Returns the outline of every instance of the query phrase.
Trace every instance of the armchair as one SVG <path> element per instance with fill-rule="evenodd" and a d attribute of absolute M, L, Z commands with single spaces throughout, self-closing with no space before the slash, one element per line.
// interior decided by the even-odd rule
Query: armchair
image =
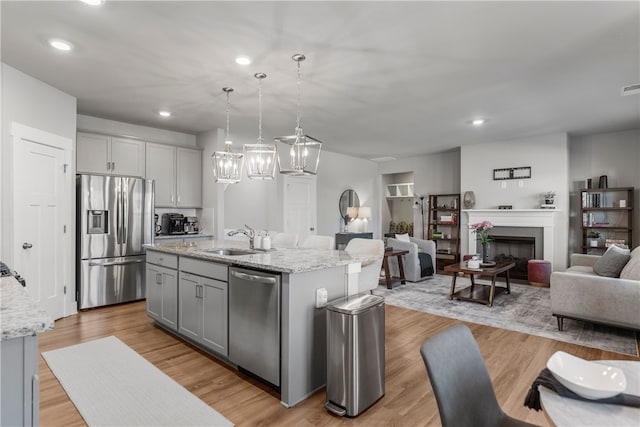
<path fill-rule="evenodd" d="M 403 256 L 404 271 L 406 280 L 415 282 L 429 278 L 435 274 L 436 246 L 435 242 L 431 240 L 424 240 L 413 237 L 409 237 L 410 242 L 401 241 L 395 238 L 387 238 L 387 246 L 391 247 L 395 250 L 408 250 L 409 254 Z M 388 261 L 391 275 L 396 276 L 400 275 L 397 261 L 395 257 L 390 257 Z M 422 265 L 420 261 L 420 253 L 429 255 L 432 269 L 428 269 L 428 260 L 425 259 L 427 265 Z"/>

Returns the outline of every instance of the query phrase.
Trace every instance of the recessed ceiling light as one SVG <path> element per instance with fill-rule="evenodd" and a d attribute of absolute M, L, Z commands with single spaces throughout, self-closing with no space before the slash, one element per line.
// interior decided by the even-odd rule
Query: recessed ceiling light
<path fill-rule="evenodd" d="M 162 110 L 158 112 L 159 115 L 166 118 L 171 116 L 171 112 L 164 110 Z"/>
<path fill-rule="evenodd" d="M 472 121 L 472 124 L 476 126 L 480 126 L 484 124 L 485 123 L 485 119 L 476 119 Z"/>
<path fill-rule="evenodd" d="M 235 62 L 240 65 L 248 65 L 251 63 L 251 59 L 245 56 L 240 56 L 235 59 Z"/>
<path fill-rule="evenodd" d="M 73 49 L 73 45 L 70 43 L 64 40 L 60 39 L 49 39 L 49 44 L 56 49 L 63 51 L 69 51 Z"/>
<path fill-rule="evenodd" d="M 104 0 L 81 0 L 82 2 L 92 6 L 99 6 L 103 4 L 104 2 Z"/>

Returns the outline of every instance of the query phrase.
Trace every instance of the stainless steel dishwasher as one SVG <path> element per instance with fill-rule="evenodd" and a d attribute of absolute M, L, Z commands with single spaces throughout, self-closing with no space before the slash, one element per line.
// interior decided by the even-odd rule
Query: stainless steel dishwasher
<path fill-rule="evenodd" d="M 241 368 L 267 381 L 276 387 L 280 387 L 280 318 L 281 306 L 280 301 L 281 279 L 279 274 L 234 267 L 230 267 L 229 272 L 229 360 Z"/>

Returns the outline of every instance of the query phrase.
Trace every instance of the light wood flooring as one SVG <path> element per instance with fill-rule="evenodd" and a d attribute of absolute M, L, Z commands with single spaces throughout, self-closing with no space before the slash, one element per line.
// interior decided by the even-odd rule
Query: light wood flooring
<path fill-rule="evenodd" d="M 285 426 L 323 426 L 346 425 L 381 426 L 440 426 L 438 410 L 419 351 L 420 345 L 431 336 L 459 322 L 455 320 L 392 306 L 386 306 L 386 394 L 375 405 L 354 419 L 343 419 L 329 414 L 324 408 L 325 393 L 323 389 L 289 410 L 281 406 L 277 393 L 157 327 L 146 315 L 144 301 L 122 305 L 91 310 L 57 321 L 53 331 L 39 335 L 40 352 L 52 350 L 110 335 L 114 335 L 238 426 L 270 425 Z M 491 376 L 498 400 L 507 414 L 540 425 L 550 425 L 544 413 L 532 411 L 522 405 L 531 383 L 555 351 L 562 350 L 586 359 L 640 360 L 634 357 L 573 345 L 531 335 L 463 322 L 469 326 L 481 350 Z M 40 423 L 44 426 L 66 426 L 85 425 L 83 420 L 46 364 L 40 356 Z"/>

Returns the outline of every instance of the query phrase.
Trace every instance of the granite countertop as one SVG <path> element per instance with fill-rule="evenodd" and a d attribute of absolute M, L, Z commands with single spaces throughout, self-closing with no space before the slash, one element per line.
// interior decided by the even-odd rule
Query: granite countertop
<path fill-rule="evenodd" d="M 372 255 L 353 255 L 344 251 L 301 248 L 277 249 L 266 252 L 258 250 L 256 254 L 244 255 L 221 255 L 204 252 L 204 250 L 212 248 L 248 248 L 248 242 L 239 241 L 198 240 L 184 243 L 158 243 L 144 245 L 147 249 L 205 260 L 250 267 L 285 273 L 298 273 L 325 269 L 350 264 L 359 263 L 366 265 L 383 257 Z"/>
<path fill-rule="evenodd" d="M 28 292 L 25 288 L 12 277 L 0 277 L 0 315 L 1 341 L 33 335 L 53 329 L 54 325 L 53 319 L 39 305 Z"/>

